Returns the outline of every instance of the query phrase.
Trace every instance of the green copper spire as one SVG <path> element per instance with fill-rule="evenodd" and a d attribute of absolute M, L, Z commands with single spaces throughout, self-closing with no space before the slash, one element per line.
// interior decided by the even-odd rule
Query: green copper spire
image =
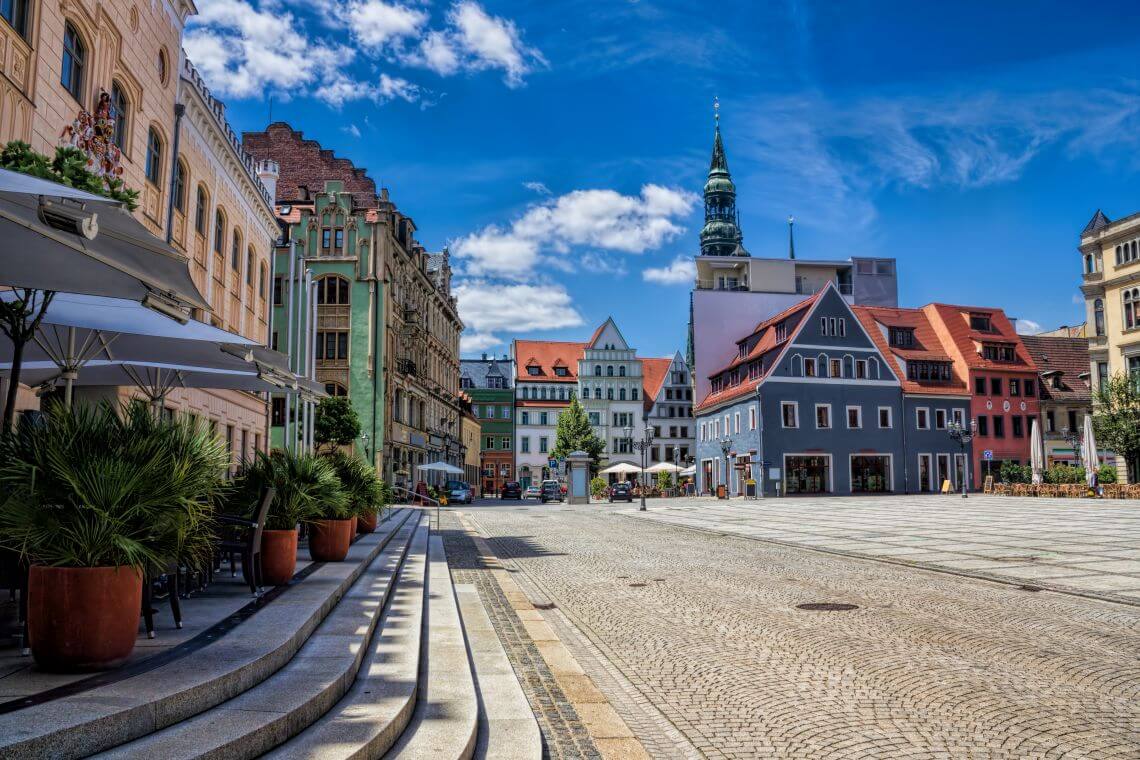
<path fill-rule="evenodd" d="M 714 143 L 708 176 L 704 189 L 705 209 L 705 223 L 700 233 L 701 255 L 718 256 L 749 256 L 748 252 L 742 247 L 742 236 L 739 227 L 735 198 L 736 192 L 729 170 L 719 125 L 719 101 L 714 98 Z"/>

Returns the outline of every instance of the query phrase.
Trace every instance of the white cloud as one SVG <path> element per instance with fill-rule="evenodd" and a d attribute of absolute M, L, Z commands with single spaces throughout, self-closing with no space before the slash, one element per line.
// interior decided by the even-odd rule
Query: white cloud
<path fill-rule="evenodd" d="M 354 124 L 349 123 L 347 126 L 341 127 L 341 131 L 346 133 L 355 138 L 359 139 L 361 136 L 361 132 L 359 128 Z"/>
<path fill-rule="evenodd" d="M 422 28 L 430 18 L 428 13 L 399 4 L 382 2 L 381 0 L 352 0 L 344 10 L 344 17 L 354 38 L 364 45 L 377 50 L 408 37 L 418 37 Z"/>
<path fill-rule="evenodd" d="M 452 37 L 445 32 L 436 30 L 427 34 L 420 43 L 419 54 L 418 58 L 414 56 L 409 60 L 420 64 L 442 76 L 448 76 L 457 72 L 461 66 L 460 53 L 457 49 Z"/>
<path fill-rule="evenodd" d="M 691 284 L 696 276 L 695 262 L 692 257 L 678 256 L 666 266 L 655 268 L 646 268 L 642 273 L 642 278 L 646 281 L 666 285 Z"/>
<path fill-rule="evenodd" d="M 479 69 L 492 68 L 504 70 L 506 84 L 513 87 L 520 85 L 525 74 L 529 73 L 536 64 L 546 64 L 540 52 L 524 45 L 514 21 L 490 15 L 477 3 L 470 0 L 464 0 L 452 6 L 448 18 L 455 31 L 455 37 L 461 47 L 470 55 L 472 68 Z"/>
<path fill-rule="evenodd" d="M 588 246 L 593 248 L 635 254 L 657 248 L 681 234 L 683 229 L 676 219 L 690 211 L 697 201 L 696 194 L 647 183 L 638 196 L 626 196 L 612 190 L 579 190 L 531 205 L 524 214 L 508 227 L 492 225 L 455 241 L 451 249 L 464 264 L 468 274 L 524 278 L 537 266 L 541 253 L 568 254 L 574 246 Z"/>
<path fill-rule="evenodd" d="M 550 195 L 552 194 L 548 187 L 543 183 L 539 181 L 529 181 L 522 184 L 527 189 L 542 195 Z"/>
<path fill-rule="evenodd" d="M 1025 335 L 1034 335 L 1043 331 L 1043 328 L 1041 324 L 1035 321 L 1028 319 L 1016 319 L 1016 329 L 1017 333 Z"/>
<path fill-rule="evenodd" d="M 572 304 L 570 294 L 559 284 L 506 284 L 480 280 L 467 280 L 458 282 L 453 291 L 457 299 L 460 316 L 466 327 L 461 338 L 461 351 L 483 350 L 499 344 L 504 341 L 496 333 L 507 330 L 513 334 L 580 326 L 584 321 Z"/>
<path fill-rule="evenodd" d="M 1084 306 L 1086 302 L 1084 296 L 1079 293 L 1074 293 L 1071 297 L 1071 302 L 1075 305 Z"/>

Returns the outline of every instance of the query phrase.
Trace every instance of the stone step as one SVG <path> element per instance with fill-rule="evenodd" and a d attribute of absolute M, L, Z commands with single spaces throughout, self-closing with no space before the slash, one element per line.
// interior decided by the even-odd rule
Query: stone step
<path fill-rule="evenodd" d="M 287 664 L 382 550 L 414 514 L 419 522 L 418 510 L 398 510 L 373 533 L 356 540 L 344 562 L 324 564 L 228 634 L 185 657 L 136 676 L 74 695 L 0 715 L 0 757 L 16 760 L 50 757 L 61 760 L 84 757 L 172 726 L 250 690 Z"/>
<path fill-rule="evenodd" d="M 472 757 L 475 748 L 478 723 L 478 700 L 462 623 L 441 536 L 432 536 L 430 543 L 430 564 L 428 576 L 428 598 L 425 623 L 426 633 L 419 672 L 419 688 L 414 712 L 406 729 L 386 756 L 403 760 L 466 760 Z"/>
<path fill-rule="evenodd" d="M 475 586 L 470 584 L 456 584 L 455 589 L 473 667 L 479 702 L 479 726 L 474 758 L 478 760 L 541 760 L 543 748 L 541 733 L 536 719 Z"/>
<path fill-rule="evenodd" d="M 106 760 L 130 758 L 218 758 L 233 759 L 257 757 L 304 730 L 334 706 L 353 683 L 398 573 L 402 582 L 423 583 L 414 575 L 427 550 L 427 529 L 418 516 L 404 524 L 393 541 L 379 555 L 295 655 L 291 661 L 259 685 L 206 712 L 99 756 Z M 406 555 L 409 571 L 401 571 Z"/>

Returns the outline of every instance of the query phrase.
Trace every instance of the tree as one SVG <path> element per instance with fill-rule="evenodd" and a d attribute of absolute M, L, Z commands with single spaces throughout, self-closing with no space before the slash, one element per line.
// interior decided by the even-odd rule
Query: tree
<path fill-rule="evenodd" d="M 665 471 L 657 472 L 657 487 L 663 491 L 664 491 L 673 487 L 673 482 L 672 473 Z"/>
<path fill-rule="evenodd" d="M 596 467 L 605 448 L 605 442 L 594 433 L 587 416 L 578 399 L 574 398 L 558 420 L 555 445 L 552 453 L 554 457 L 564 457 L 575 451 L 584 451 L 590 455 L 591 466 Z"/>
<path fill-rule="evenodd" d="M 321 400 L 316 409 L 313 435 L 318 447 L 325 446 L 330 450 L 340 446 L 350 446 L 361 434 L 361 424 L 359 418 L 347 396 L 327 397 Z"/>
<path fill-rule="evenodd" d="M 1140 377 L 1119 372 L 1110 378 L 1094 395 L 1094 430 L 1098 447 L 1110 450 L 1129 463 L 1140 455 Z"/>

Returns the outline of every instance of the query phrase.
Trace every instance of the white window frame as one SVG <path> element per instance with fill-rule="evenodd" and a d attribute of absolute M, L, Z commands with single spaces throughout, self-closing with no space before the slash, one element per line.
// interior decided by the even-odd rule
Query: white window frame
<path fill-rule="evenodd" d="M 951 420 L 956 424 L 965 427 L 965 410 L 959 408 L 951 409 Z"/>
<path fill-rule="evenodd" d="M 877 409 L 877 420 L 879 423 L 879 429 L 893 429 L 893 408 L 888 406 L 879 406 Z M 888 425 L 884 427 L 881 423 L 882 421 L 882 412 L 887 411 L 887 417 Z"/>
<path fill-rule="evenodd" d="M 918 407 L 915 409 L 916 415 L 916 430 L 930 430 L 931 419 L 930 418 L 930 411 L 929 407 Z M 926 425 L 921 425 L 921 418 L 924 414 L 926 418 Z"/>
<path fill-rule="evenodd" d="M 863 429 L 862 407 L 859 405 L 847 405 L 845 410 L 847 419 L 847 425 L 848 429 Z M 853 409 L 857 412 L 857 424 L 853 427 L 850 423 L 850 413 Z"/>
<path fill-rule="evenodd" d="M 706 425 L 703 421 L 700 425 L 699 437 L 702 441 L 706 440 Z"/>
<path fill-rule="evenodd" d="M 733 424 L 733 428 L 734 434 L 739 434 L 740 430 L 740 412 L 736 411 L 734 414 Z"/>
<path fill-rule="evenodd" d="M 869 379 L 868 374 L 868 362 L 864 359 L 857 359 L 855 362 L 855 372 L 854 377 L 857 379 Z M 862 367 L 862 377 L 860 377 L 860 367 Z"/>
<path fill-rule="evenodd" d="M 530 436 L 523 436 L 519 438 L 520 446 L 520 453 L 530 453 Z"/>
<path fill-rule="evenodd" d="M 781 401 L 780 406 L 781 426 L 785 429 L 799 429 L 798 402 L 792 401 Z M 793 425 L 788 425 L 785 410 L 789 405 L 793 410 Z"/>
<path fill-rule="evenodd" d="M 848 454 L 848 486 L 850 493 L 854 494 L 852 483 L 854 478 L 852 470 L 854 458 L 858 456 L 863 457 L 884 457 L 888 459 L 888 467 L 890 476 L 888 489 L 885 493 L 890 494 L 897 493 L 895 486 L 896 478 L 896 470 L 892 453 L 871 451 L 872 452 L 854 453 Z"/>
<path fill-rule="evenodd" d="M 945 409 L 934 409 L 934 421 L 935 429 L 939 430 L 943 430 L 947 429 L 948 416 Z M 939 418 L 941 415 L 941 424 L 939 424 Z"/>
<path fill-rule="evenodd" d="M 750 406 L 748 412 L 749 410 L 749 430 L 756 431 L 757 423 L 757 411 L 755 406 Z"/>
<path fill-rule="evenodd" d="M 724 435 L 727 437 L 730 433 L 731 429 L 730 422 L 730 415 L 726 412 L 723 417 L 723 425 Z"/>
<path fill-rule="evenodd" d="M 815 357 L 803 357 L 803 367 L 802 372 L 804 377 L 819 377 L 819 369 Z M 808 361 L 811 363 L 813 369 L 811 376 L 807 372 Z"/>
<path fill-rule="evenodd" d="M 828 336 L 828 332 L 827 317 L 821 316 L 820 319 L 820 330 L 822 336 Z"/>
<path fill-rule="evenodd" d="M 839 337 L 845 337 L 846 335 L 845 322 L 845 318 L 840 317 L 838 321 L 839 325 Z"/>
<path fill-rule="evenodd" d="M 817 403 L 814 405 L 815 429 L 828 430 L 834 429 L 832 414 L 832 404 L 828 403 Z M 819 423 L 819 415 L 818 413 L 821 408 L 827 408 L 827 420 L 828 424 L 822 427 Z"/>

